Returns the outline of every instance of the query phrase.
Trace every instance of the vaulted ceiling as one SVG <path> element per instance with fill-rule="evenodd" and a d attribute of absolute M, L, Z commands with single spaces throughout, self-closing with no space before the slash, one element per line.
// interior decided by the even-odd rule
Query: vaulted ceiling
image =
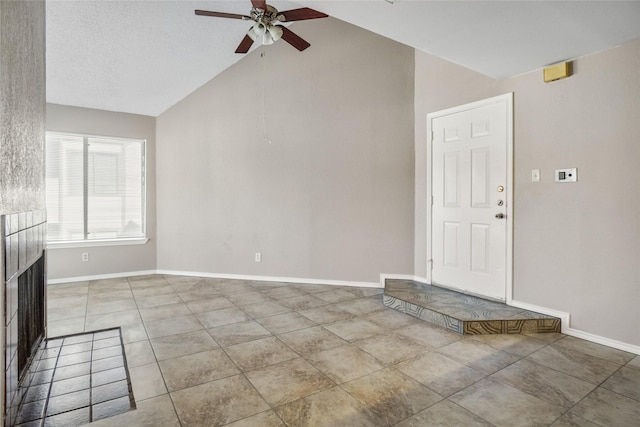
<path fill-rule="evenodd" d="M 249 27 L 249 23 L 236 20 L 195 16 L 194 10 L 199 9 L 248 14 L 251 6 L 249 0 L 221 1 L 175 1 L 47 0 L 47 102 L 156 116 L 244 57 L 233 52 Z M 640 37 L 640 1 L 479 1 L 359 0 L 353 1 L 300 0 L 268 2 L 280 10 L 310 7 L 342 20 L 497 79 L 502 79 L 538 69 L 550 64 L 607 49 Z M 295 31 L 304 38 L 304 25 L 322 25 L 320 21 L 295 23 Z M 314 45 L 321 44 L 323 40 L 307 40 L 313 45 L 299 55 L 311 54 Z"/>

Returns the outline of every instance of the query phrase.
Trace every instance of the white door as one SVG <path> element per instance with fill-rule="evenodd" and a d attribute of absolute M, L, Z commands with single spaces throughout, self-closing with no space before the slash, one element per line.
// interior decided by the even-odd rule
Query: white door
<path fill-rule="evenodd" d="M 428 115 L 431 132 L 432 173 L 431 276 L 432 283 L 461 290 L 470 293 L 502 300 L 506 300 L 507 282 L 507 253 L 510 247 L 511 179 L 511 146 L 512 96 L 510 94 Z"/>

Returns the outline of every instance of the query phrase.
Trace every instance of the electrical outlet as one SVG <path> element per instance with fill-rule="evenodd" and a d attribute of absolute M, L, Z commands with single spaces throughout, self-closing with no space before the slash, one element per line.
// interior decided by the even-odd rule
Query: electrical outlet
<path fill-rule="evenodd" d="M 260 252 L 256 252 L 255 255 L 255 262 L 261 262 L 261 259 L 262 257 Z"/>
<path fill-rule="evenodd" d="M 89 260 L 89 253 L 85 253 L 87 252 L 83 253 L 82 254 L 81 258 L 83 262 L 88 262 Z"/>

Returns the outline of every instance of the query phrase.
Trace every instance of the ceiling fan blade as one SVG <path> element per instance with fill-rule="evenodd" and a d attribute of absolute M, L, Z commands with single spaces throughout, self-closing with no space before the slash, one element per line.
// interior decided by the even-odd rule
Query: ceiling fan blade
<path fill-rule="evenodd" d="M 300 51 L 303 51 L 311 45 L 309 43 L 294 33 L 286 27 L 278 25 L 277 27 L 281 28 L 283 32 L 282 37 L 285 41 Z"/>
<path fill-rule="evenodd" d="M 264 11 L 268 10 L 267 9 L 267 7 L 266 0 L 251 0 L 251 2 L 254 8 L 263 10 Z"/>
<path fill-rule="evenodd" d="M 245 36 L 237 48 L 235 52 L 236 53 L 244 54 L 247 53 L 254 42 L 252 38 L 247 35 L 245 35 Z"/>
<path fill-rule="evenodd" d="M 288 22 L 295 21 L 312 19 L 323 18 L 327 17 L 330 15 L 308 8 L 301 8 L 280 12 L 278 14 L 284 16 L 284 22 Z"/>
<path fill-rule="evenodd" d="M 248 20 L 252 19 L 249 16 L 237 14 L 220 12 L 207 11 L 203 10 L 195 10 L 195 15 L 206 16 L 218 17 L 225 18 L 240 19 L 244 20 Z"/>

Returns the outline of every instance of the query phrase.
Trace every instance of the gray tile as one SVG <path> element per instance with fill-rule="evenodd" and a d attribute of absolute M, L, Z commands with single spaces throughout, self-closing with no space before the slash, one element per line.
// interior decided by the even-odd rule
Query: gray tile
<path fill-rule="evenodd" d="M 266 302 L 255 304 L 250 304 L 243 307 L 243 311 L 248 315 L 254 318 L 258 318 L 270 316 L 285 313 L 291 311 L 291 309 L 280 303 L 275 301 L 273 302 Z"/>
<path fill-rule="evenodd" d="M 522 360 L 498 372 L 491 377 L 492 378 L 511 385 L 527 393 L 537 397 L 552 404 L 563 407 L 566 411 L 569 409 L 593 390 L 595 385 L 578 379 L 569 375 L 553 370 L 528 360 Z"/>
<path fill-rule="evenodd" d="M 226 299 L 227 299 L 241 308 L 248 305 L 264 303 L 271 302 L 276 302 L 276 299 L 272 298 L 265 294 L 261 292 L 251 292 L 247 293 L 229 295 Z"/>
<path fill-rule="evenodd" d="M 585 419 L 601 426 L 614 427 L 625 427 L 637 425 L 640 418 L 640 405 L 637 400 L 632 399 L 602 388 L 598 388 L 575 406 L 569 413 Z"/>
<path fill-rule="evenodd" d="M 640 401 L 640 371 L 632 368 L 622 367 L 610 377 L 602 384 L 602 387 L 609 390 L 633 399 Z"/>
<path fill-rule="evenodd" d="M 505 367 L 510 365 L 520 359 L 520 357 L 491 347 L 481 342 L 472 340 L 460 340 L 440 348 L 436 351 L 450 358 L 487 374 L 491 374 Z"/>
<path fill-rule="evenodd" d="M 339 347 L 333 348 L 312 354 L 306 359 L 314 365 L 314 366 L 327 375 L 330 379 L 339 384 L 361 377 L 375 371 L 382 369 L 383 365 L 378 362 L 374 357 L 351 345 L 344 345 Z"/>
<path fill-rule="evenodd" d="M 441 396 L 412 379 L 391 368 L 387 368 L 346 383 L 341 386 L 389 425 L 395 424 L 415 414 L 441 400 Z"/>
<path fill-rule="evenodd" d="M 346 290 L 336 288 L 332 288 L 328 290 L 329 291 L 314 294 L 315 297 L 320 299 L 328 303 L 337 303 L 355 299 L 359 297 Z"/>
<path fill-rule="evenodd" d="M 315 323 L 322 324 L 330 323 L 349 318 L 354 316 L 351 313 L 334 305 L 324 305 L 326 306 L 321 306 L 310 309 L 300 311 L 299 313 Z"/>
<path fill-rule="evenodd" d="M 336 306 L 349 312 L 355 315 L 360 316 L 380 311 L 384 311 L 388 309 L 381 302 L 370 298 L 358 298 L 360 299 L 351 300 L 335 304 Z"/>
<path fill-rule="evenodd" d="M 91 426 L 99 427 L 140 426 L 144 426 L 181 427 L 171 400 L 168 393 L 160 396 L 141 401 L 137 400 L 136 405 L 138 409 L 126 412 L 120 415 L 110 418 L 103 419 L 92 423 Z"/>
<path fill-rule="evenodd" d="M 50 396 L 57 396 L 59 395 L 87 389 L 90 387 L 90 375 L 82 375 L 84 376 L 75 377 L 58 381 L 54 381 L 51 386 Z"/>
<path fill-rule="evenodd" d="M 253 387 L 242 375 L 237 375 L 171 393 L 171 397 L 182 425 L 216 426 L 223 425 L 263 412 L 270 409 L 267 404 Z"/>
<path fill-rule="evenodd" d="M 85 329 L 85 317 L 80 317 L 78 318 L 68 319 L 57 321 L 47 321 L 47 331 L 49 337 L 54 337 L 63 336 L 76 333 L 83 332 Z"/>
<path fill-rule="evenodd" d="M 168 390 L 171 392 L 191 387 L 219 379 L 239 374 L 238 370 L 233 363 L 222 350 L 217 349 L 170 359 L 158 362 Z"/>
<path fill-rule="evenodd" d="M 127 360 L 127 366 L 132 367 L 143 365 L 155 362 L 156 360 L 153 350 L 149 341 L 145 340 L 125 345 L 125 352 Z"/>
<path fill-rule="evenodd" d="M 280 335 L 279 338 L 298 353 L 302 355 L 307 355 L 313 353 L 347 344 L 347 342 L 338 337 L 334 334 L 319 326 L 294 331 Z"/>
<path fill-rule="evenodd" d="M 181 303 L 182 301 L 178 295 L 174 293 L 169 293 L 165 294 L 154 295 L 144 296 L 138 296 L 136 295 L 135 299 L 137 304 L 139 308 L 147 308 L 152 307 L 163 306 L 171 304 Z"/>
<path fill-rule="evenodd" d="M 185 333 L 203 329 L 202 325 L 194 315 L 188 315 L 190 316 L 175 317 L 147 322 L 144 323 L 147 330 L 148 337 L 152 339 L 165 336 Z"/>
<path fill-rule="evenodd" d="M 143 308 L 140 309 L 140 314 L 145 323 L 157 320 L 171 318 L 179 316 L 184 316 L 192 314 L 188 307 L 182 302 L 153 307 Z"/>
<path fill-rule="evenodd" d="M 256 319 L 257 322 L 274 334 L 280 334 L 310 327 L 316 324 L 303 316 L 295 312 L 290 312 L 272 316 Z"/>
<path fill-rule="evenodd" d="M 166 336 L 152 339 L 151 342 L 156 356 L 159 361 L 210 350 L 218 349 L 219 347 L 207 331 L 203 330 L 197 330 L 197 331 L 180 334 Z"/>
<path fill-rule="evenodd" d="M 323 389 L 333 386 L 333 382 L 302 358 L 297 358 L 280 364 L 248 372 L 246 375 L 249 380 L 268 403 L 274 407 L 297 400 L 317 392 Z"/>
<path fill-rule="evenodd" d="M 50 308 L 48 311 L 48 321 L 56 321 L 69 319 L 74 318 L 82 317 L 86 315 L 87 308 L 86 305 L 73 305 L 75 306 Z"/>
<path fill-rule="evenodd" d="M 420 323 L 415 323 L 411 325 L 394 330 L 394 333 L 400 334 L 432 349 L 436 349 L 447 345 L 462 339 L 462 336 L 456 333 L 437 326 L 433 326 L 423 321 L 417 321 Z"/>
<path fill-rule="evenodd" d="M 619 365 L 624 365 L 635 357 L 634 354 L 592 342 L 587 341 L 582 339 L 570 336 L 565 336 L 565 337 L 555 342 L 553 347 L 562 347 L 582 352 L 592 356 L 600 358 Z"/>
<path fill-rule="evenodd" d="M 292 426 L 337 427 L 370 426 L 381 426 L 385 423 L 374 414 L 368 408 L 339 387 L 334 387 L 278 407 L 275 411 L 287 425 Z"/>
<path fill-rule="evenodd" d="M 191 310 L 192 313 L 197 314 L 209 312 L 221 309 L 226 308 L 234 307 L 233 303 L 225 297 L 219 296 L 221 297 L 217 297 L 209 299 L 202 299 L 194 301 L 186 302 L 187 307 Z"/>
<path fill-rule="evenodd" d="M 176 294 L 173 288 L 167 284 L 162 284 L 160 283 L 152 286 L 140 287 L 132 287 L 132 293 L 136 299 L 146 297 L 157 295 L 170 294 Z"/>
<path fill-rule="evenodd" d="M 474 383 L 483 378 L 485 374 L 470 367 L 464 365 L 438 353 L 432 352 L 419 355 L 414 359 L 406 361 L 396 365 L 396 369 L 413 378 L 443 396 L 448 396 Z"/>
<path fill-rule="evenodd" d="M 148 339 L 147 333 L 143 323 L 139 323 L 135 324 L 132 324 L 121 327 L 123 343 L 126 344 L 134 342 L 143 341 Z"/>
<path fill-rule="evenodd" d="M 234 307 L 230 308 L 227 308 L 205 313 L 198 314 L 197 317 L 205 328 L 209 329 L 216 327 L 250 320 L 250 318 L 242 311 Z"/>
<path fill-rule="evenodd" d="M 391 329 L 401 328 L 403 329 L 415 324 L 424 324 L 424 322 L 406 314 L 401 313 L 395 310 L 386 308 L 384 311 L 375 312 L 365 316 L 363 318 L 375 324 L 388 330 Z"/>
<path fill-rule="evenodd" d="M 263 294 L 268 296 L 271 298 L 278 300 L 302 296 L 307 294 L 302 291 L 291 285 L 286 286 L 278 287 L 277 288 L 269 289 L 262 291 Z"/>
<path fill-rule="evenodd" d="M 277 415 L 271 410 L 231 423 L 226 425 L 226 427 L 283 427 L 285 426 Z"/>
<path fill-rule="evenodd" d="M 137 309 L 137 305 L 134 299 L 126 299 L 124 300 L 119 300 L 107 302 L 97 303 L 88 304 L 87 309 L 87 315 L 92 316 L 101 314 L 112 313 Z"/>
<path fill-rule="evenodd" d="M 386 365 L 394 365 L 429 350 L 427 346 L 420 344 L 404 336 L 391 333 L 377 336 L 354 342 L 353 344 L 375 357 Z"/>
<path fill-rule="evenodd" d="M 562 416 L 551 425 L 553 427 L 599 427 L 598 425 L 582 418 L 577 416 L 570 413 L 567 413 Z"/>
<path fill-rule="evenodd" d="M 271 336 L 271 333 L 255 321 L 246 321 L 248 322 L 233 323 L 235 324 L 220 326 L 207 330 L 220 346 L 226 347 L 238 344 Z"/>
<path fill-rule="evenodd" d="M 500 350 L 519 356 L 524 357 L 540 349 L 546 345 L 546 343 L 538 339 L 528 336 L 520 334 L 494 334 L 492 335 L 478 335 L 470 336 L 469 339 L 483 343 L 496 349 Z"/>
<path fill-rule="evenodd" d="M 168 393 L 161 373 L 157 363 L 151 363 L 151 364 L 134 367 L 129 369 L 131 384 L 133 389 L 134 397 L 137 402 Z"/>
<path fill-rule="evenodd" d="M 328 304 L 327 302 L 319 299 L 311 295 L 302 295 L 289 298 L 279 300 L 280 304 L 281 304 L 293 310 L 302 310 L 324 305 Z"/>
<path fill-rule="evenodd" d="M 227 347 L 226 351 L 229 356 L 240 369 L 244 371 L 249 371 L 278 363 L 299 357 L 297 354 L 275 337 L 269 337 Z"/>
<path fill-rule="evenodd" d="M 132 409 L 130 400 L 129 396 L 125 396 L 119 398 L 99 403 L 92 406 L 92 416 L 94 420 L 98 420 L 106 418 L 126 412 Z"/>
<path fill-rule="evenodd" d="M 626 366 L 631 368 L 640 369 L 640 356 L 636 356 L 635 358 L 628 362 Z"/>
<path fill-rule="evenodd" d="M 561 408 L 550 404 L 510 386 L 491 379 L 484 379 L 450 397 L 450 400 L 477 415 L 497 426 L 514 427 L 521 426 L 548 425 L 555 421 L 565 411 Z"/>
<path fill-rule="evenodd" d="M 343 339 L 351 342 L 357 340 L 366 338 L 380 333 L 384 331 L 384 329 L 373 323 L 360 318 L 353 318 L 339 321 L 329 325 L 325 325 L 324 328 L 328 330 Z"/>
<path fill-rule="evenodd" d="M 114 313 L 110 313 L 92 316 L 87 316 L 85 326 L 87 331 L 97 330 L 143 322 L 137 309 L 134 310 L 127 310 Z"/>
<path fill-rule="evenodd" d="M 618 369 L 619 365 L 587 354 L 570 348 L 558 346 L 552 344 L 528 356 L 527 359 L 547 367 L 560 371 L 596 385 L 602 382 Z"/>
<path fill-rule="evenodd" d="M 491 427 L 492 425 L 488 422 L 459 406 L 447 400 L 444 400 L 397 424 L 397 427 L 412 427 L 435 426 L 454 426 L 477 427 Z"/>

